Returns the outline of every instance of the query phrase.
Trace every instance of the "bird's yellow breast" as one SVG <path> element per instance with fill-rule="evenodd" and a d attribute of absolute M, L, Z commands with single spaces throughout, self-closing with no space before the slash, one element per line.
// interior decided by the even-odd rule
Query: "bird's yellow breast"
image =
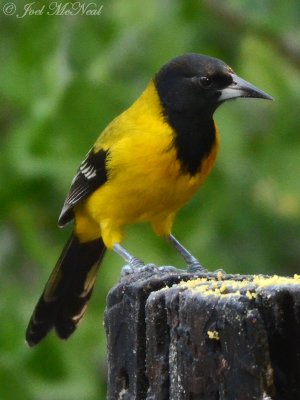
<path fill-rule="evenodd" d="M 91 235 L 101 235 L 107 247 L 112 247 L 114 243 L 122 241 L 122 227 L 127 224 L 146 221 L 151 223 L 158 234 L 169 234 L 175 213 L 180 208 L 189 200 L 205 179 L 212 167 L 217 154 L 218 142 L 218 132 L 215 144 L 211 152 L 202 162 L 199 172 L 192 176 L 188 173 L 183 173 L 174 144 L 174 132 L 164 118 L 157 93 L 151 81 L 142 95 L 129 109 L 114 120 L 104 131 L 96 143 L 95 148 L 96 153 L 101 149 L 108 150 L 107 166 L 108 180 L 85 201 L 76 208 L 76 226 L 77 234 L 87 240 L 91 240 Z"/>

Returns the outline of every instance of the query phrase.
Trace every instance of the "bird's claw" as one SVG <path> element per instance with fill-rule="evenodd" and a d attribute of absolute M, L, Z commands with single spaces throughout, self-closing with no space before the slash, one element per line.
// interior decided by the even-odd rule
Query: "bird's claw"
<path fill-rule="evenodd" d="M 133 258 L 133 260 L 129 262 L 131 263 L 124 266 L 123 267 L 121 271 L 121 275 L 122 277 L 128 275 L 139 272 L 153 272 L 153 271 L 158 268 L 154 265 L 156 264 L 145 264 L 140 260 L 136 258 Z"/>
<path fill-rule="evenodd" d="M 202 266 L 199 261 L 195 260 L 191 261 L 193 262 L 188 263 L 188 266 L 187 271 L 190 273 L 206 273 L 208 272 L 207 269 Z"/>

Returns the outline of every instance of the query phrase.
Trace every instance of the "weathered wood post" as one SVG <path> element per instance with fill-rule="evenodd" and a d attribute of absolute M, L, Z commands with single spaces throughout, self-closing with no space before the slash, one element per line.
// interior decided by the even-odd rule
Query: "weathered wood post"
<path fill-rule="evenodd" d="M 108 295 L 105 320 L 108 342 L 108 400 L 268 400 L 300 400 L 300 275 L 292 278 L 257 276 L 226 275 L 221 273 L 193 274 L 171 268 L 157 268 L 152 265 L 124 276 Z"/>

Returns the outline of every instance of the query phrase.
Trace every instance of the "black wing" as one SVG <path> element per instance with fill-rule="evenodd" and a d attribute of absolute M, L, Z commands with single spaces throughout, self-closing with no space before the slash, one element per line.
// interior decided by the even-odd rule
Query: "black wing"
<path fill-rule="evenodd" d="M 87 155 L 81 164 L 72 182 L 70 190 L 64 204 L 58 220 L 58 225 L 62 227 L 73 219 L 74 216 L 73 211 L 74 206 L 85 198 L 107 181 L 107 175 L 106 162 L 108 151 L 102 150 L 95 153 L 92 149 Z"/>

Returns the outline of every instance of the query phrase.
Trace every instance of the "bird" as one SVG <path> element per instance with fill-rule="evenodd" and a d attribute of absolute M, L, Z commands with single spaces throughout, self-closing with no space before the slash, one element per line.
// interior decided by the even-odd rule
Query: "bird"
<path fill-rule="evenodd" d="M 238 76 L 225 62 L 216 58 L 196 53 L 188 53 L 174 58 L 161 67 L 148 84 L 138 99 L 127 109 L 109 123 L 81 163 L 73 180 L 58 220 L 59 228 L 73 221 L 73 231 L 59 258 L 30 319 L 26 333 L 26 340 L 29 346 L 37 345 L 53 328 L 59 338 L 66 339 L 73 333 L 83 316 L 92 293 L 100 264 L 107 249 L 119 254 L 128 265 L 138 269 L 144 263 L 122 246 L 123 229 L 126 225 L 144 222 L 150 223 L 155 233 L 169 242 L 185 261 L 190 271 L 206 271 L 199 261 L 172 235 L 172 226 L 177 211 L 184 206 L 200 187 L 213 167 L 219 148 L 219 131 L 212 116 L 220 105 L 229 100 L 239 98 L 256 98 L 272 100 L 270 95 Z"/>

